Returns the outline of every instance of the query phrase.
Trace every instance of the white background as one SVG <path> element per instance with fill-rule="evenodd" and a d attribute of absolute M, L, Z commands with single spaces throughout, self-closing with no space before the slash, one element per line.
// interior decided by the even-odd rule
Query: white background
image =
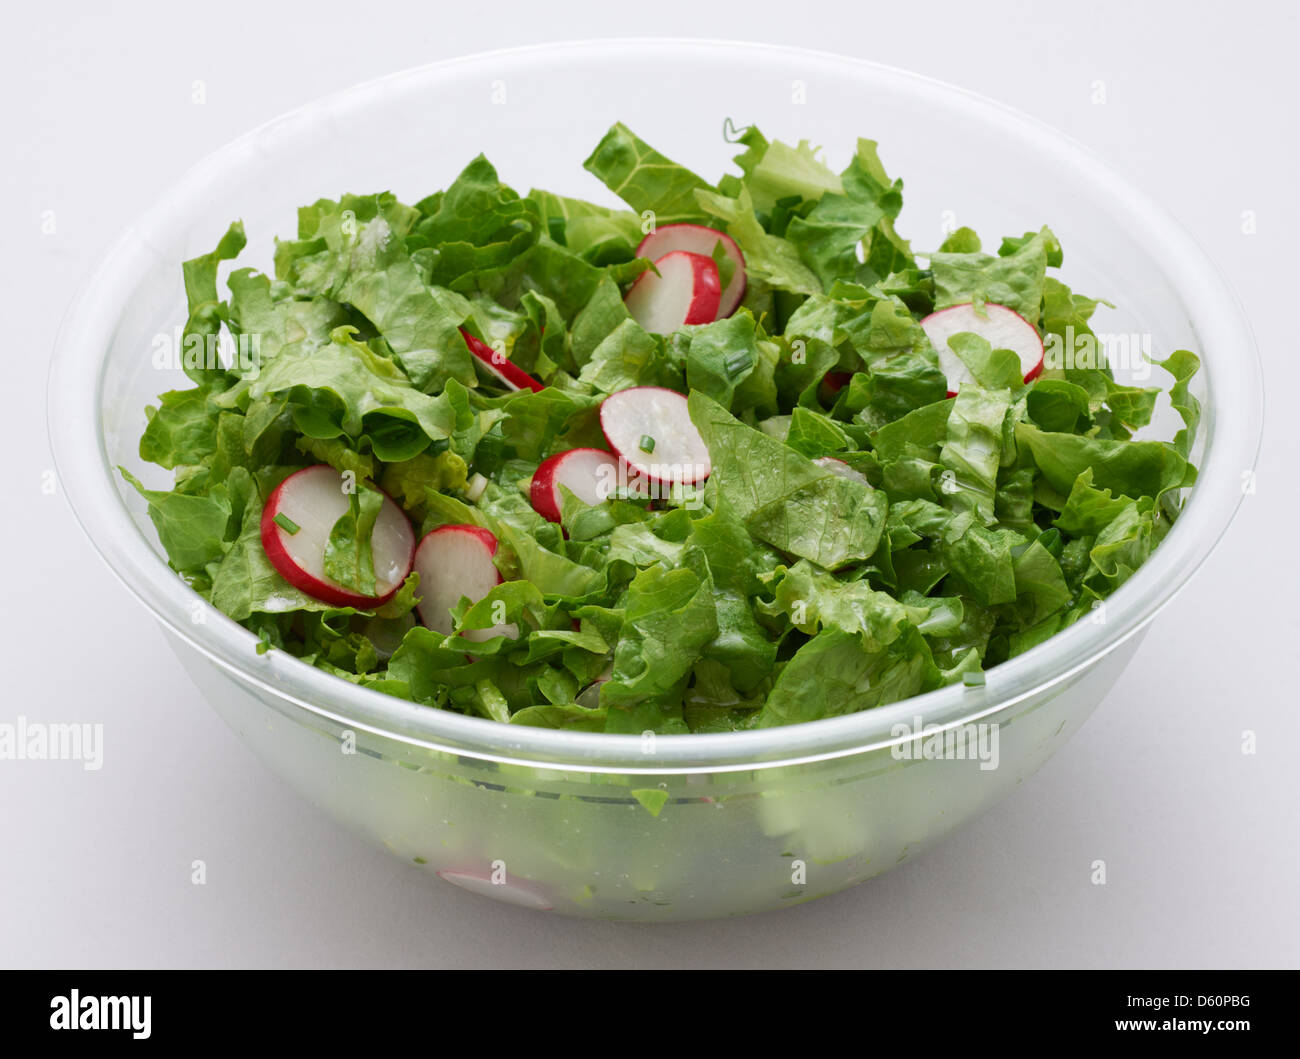
<path fill-rule="evenodd" d="M 1 73 L 4 215 L 1 279 L 5 481 L 0 560 L 0 717 L 104 723 L 105 767 L 89 773 L 75 763 L 0 762 L 0 966 L 41 966 L 1296 966 L 1300 961 L 1298 798 L 1300 591 L 1297 575 L 1297 273 L 1296 22 L 1280 3 L 845 3 L 605 3 L 453 4 L 435 2 L 287 5 L 229 0 L 205 7 L 174 3 L 10 5 Z M 475 51 L 555 39 L 647 35 L 741 38 L 836 50 L 937 76 L 1019 107 L 1075 136 L 1177 215 L 1218 262 L 1243 299 L 1264 355 L 1270 413 L 1256 490 L 1223 547 L 1155 625 L 1138 657 L 1082 733 L 1004 804 L 914 862 L 846 894 L 771 915 L 703 924 L 640 926 L 565 920 L 498 905 L 442 885 L 344 833 L 269 774 L 196 696 L 153 623 L 92 554 L 62 498 L 41 492 L 49 459 L 43 411 L 47 358 L 63 307 L 99 253 L 156 194 L 201 157 L 252 126 L 313 98 L 404 67 Z M 190 863 L 207 861 L 207 885 L 190 884 Z M 1091 863 L 1107 863 L 1107 885 L 1092 884 Z M 1256 732 L 1257 754 L 1242 754 L 1243 731 Z M 205 81 L 206 103 L 192 103 L 193 81 Z M 1255 211 L 1257 232 L 1243 233 L 1243 211 Z"/>

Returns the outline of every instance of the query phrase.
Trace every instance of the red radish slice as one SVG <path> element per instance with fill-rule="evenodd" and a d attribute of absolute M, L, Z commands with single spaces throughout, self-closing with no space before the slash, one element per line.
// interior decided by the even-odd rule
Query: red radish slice
<path fill-rule="evenodd" d="M 959 333 L 971 332 L 986 340 L 993 349 L 1008 349 L 1019 357 L 1024 381 L 1029 382 L 1042 373 L 1044 366 L 1044 344 L 1036 328 L 1017 312 L 1000 304 L 986 303 L 981 314 L 970 302 L 935 311 L 923 319 L 921 325 L 938 355 L 940 366 L 948 380 L 948 397 L 954 397 L 961 384 L 975 382 L 964 362 L 949 348 L 948 339 Z"/>
<path fill-rule="evenodd" d="M 555 908 L 544 895 L 530 885 L 510 879 L 500 883 L 494 883 L 490 875 L 479 871 L 462 871 L 445 869 L 437 872 L 438 877 L 471 892 L 507 903 L 542 911 L 551 911 Z"/>
<path fill-rule="evenodd" d="M 626 389 L 612 394 L 603 401 L 599 412 L 601 428 L 612 450 L 637 474 L 653 483 L 668 484 L 691 484 L 705 480 L 711 474 L 711 461 L 707 447 L 689 415 L 687 398 L 678 392 L 661 387 L 646 386 Z"/>
<path fill-rule="evenodd" d="M 734 240 L 724 232 L 696 224 L 683 223 L 662 226 L 646 236 L 636 249 L 636 256 L 658 262 L 669 253 L 683 251 L 711 258 L 720 242 L 724 252 L 734 265 L 734 272 L 725 289 L 721 291 L 716 320 L 730 316 L 743 300 L 747 284 L 744 257 Z"/>
<path fill-rule="evenodd" d="M 559 489 L 561 484 L 585 503 L 593 506 L 602 502 L 614 494 L 619 488 L 619 461 L 611 452 L 593 448 L 576 448 L 551 456 L 541 464 L 531 480 L 530 499 L 535 510 L 553 523 L 561 521 L 562 499 Z"/>
<path fill-rule="evenodd" d="M 812 460 L 814 464 L 824 467 L 832 473 L 851 480 L 857 481 L 870 486 L 868 478 L 844 461 L 834 457 L 825 456 Z"/>
<path fill-rule="evenodd" d="M 669 334 L 686 325 L 712 322 L 716 318 L 720 301 L 720 281 L 716 265 L 710 257 L 674 250 L 655 262 L 658 273 L 648 270 L 639 276 L 625 297 L 625 304 L 633 319 L 647 331 L 658 334 Z"/>
<path fill-rule="evenodd" d="M 544 385 L 515 365 L 503 354 L 495 350 L 461 327 L 461 332 L 470 351 L 495 379 L 508 389 L 516 391 L 526 389 L 538 392 L 544 389 Z"/>
<path fill-rule="evenodd" d="M 424 536 L 415 551 L 414 567 L 420 578 L 418 591 L 421 600 L 417 607 L 423 624 L 445 636 L 453 633 L 454 623 L 450 612 L 465 596 L 473 603 L 481 599 L 502 580 L 493 560 L 497 547 L 497 538 L 488 529 L 467 525 L 448 525 L 433 530 Z M 499 636 L 517 637 L 518 629 L 512 622 L 484 629 L 465 630 L 462 635 L 469 640 L 480 642 Z"/>
<path fill-rule="evenodd" d="M 333 605 L 368 609 L 383 603 L 393 596 L 411 570 L 415 535 L 403 510 L 385 495 L 370 538 L 376 579 L 376 595 L 367 597 L 345 588 L 324 574 L 325 549 L 333 526 L 348 510 L 351 502 L 341 472 L 323 463 L 297 472 L 286 478 L 272 493 L 264 508 L 260 526 L 263 545 L 271 564 L 291 584 L 315 598 Z"/>

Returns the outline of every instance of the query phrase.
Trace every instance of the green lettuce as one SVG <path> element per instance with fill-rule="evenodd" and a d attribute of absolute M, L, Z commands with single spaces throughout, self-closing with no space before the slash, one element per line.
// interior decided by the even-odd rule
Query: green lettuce
<path fill-rule="evenodd" d="M 139 456 L 171 472 L 172 488 L 150 488 L 124 468 L 126 499 L 146 511 L 169 563 L 200 599 L 246 627 L 257 651 L 281 650 L 332 675 L 421 705 L 516 725 L 595 733 L 714 733 L 813 721 L 881 706 L 991 670 L 1086 616 L 1141 568 L 1178 518 L 1201 423 L 1196 356 L 1180 349 L 1160 360 L 1181 427 L 1169 441 L 1154 435 L 1159 389 L 1116 380 L 1091 324 L 1108 303 L 1074 291 L 1058 277 L 1063 249 L 1048 227 L 987 243 L 965 228 L 919 262 L 898 229 L 904 185 L 886 173 L 876 142 L 861 138 L 839 173 L 808 143 L 782 144 L 752 127 L 739 132 L 733 170 L 713 184 L 615 124 L 583 165 L 626 209 L 537 189 L 521 195 L 480 155 L 447 186 L 408 204 L 386 191 L 318 200 L 299 209 L 294 238 L 277 241 L 267 273 L 238 262 L 247 238 L 236 221 L 210 250 L 183 263 L 182 381 L 144 411 Z M 284 580 L 261 544 L 263 505 L 286 476 L 315 463 L 337 468 L 357 485 L 323 545 L 324 576 L 362 597 L 377 592 L 372 534 L 386 496 L 403 510 L 415 537 L 450 524 L 490 531 L 500 584 L 450 607 L 447 636 L 421 624 L 421 579 L 412 572 L 388 602 L 366 610 L 321 602 Z M 677 390 L 710 455 L 712 474 L 691 488 L 628 480 L 595 504 L 562 482 L 557 523 L 533 508 L 532 484 L 542 462 L 571 448 L 609 448 L 600 414 L 606 396 L 640 385 Z M 745 303 L 726 318 L 653 335 L 631 316 L 624 295 L 651 263 L 635 256 L 646 232 L 682 222 L 727 232 L 745 255 Z M 973 378 L 953 396 L 920 320 L 932 310 L 965 302 L 997 302 L 1019 311 L 1045 341 L 1046 371 L 1027 384 L 1016 356 L 970 333 L 950 344 Z M 501 351 L 541 388 L 511 389 L 471 355 L 465 333 Z M 668 810 L 661 790 L 631 792 L 652 815 Z M 724 285 L 734 262 L 715 253 Z M 513 634 L 477 638 L 500 624 Z"/>

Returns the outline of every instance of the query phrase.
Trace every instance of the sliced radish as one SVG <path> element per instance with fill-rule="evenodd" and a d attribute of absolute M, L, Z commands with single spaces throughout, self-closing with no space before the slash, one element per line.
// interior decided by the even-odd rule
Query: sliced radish
<path fill-rule="evenodd" d="M 271 564 L 292 585 L 315 598 L 333 605 L 368 609 L 390 600 L 411 570 L 415 535 L 403 510 L 390 498 L 385 495 L 370 538 L 377 590 L 374 596 L 361 595 L 340 585 L 324 573 L 325 551 L 333 525 L 350 509 L 350 495 L 341 472 L 325 464 L 305 468 L 287 477 L 272 493 L 264 507 L 260 526 L 263 545 Z"/>
<path fill-rule="evenodd" d="M 1014 352 L 1019 359 L 1024 381 L 1030 382 L 1044 370 L 1044 344 L 1036 328 L 1016 311 L 999 304 L 986 302 L 981 313 L 970 302 L 935 311 L 923 319 L 921 325 L 938 355 L 940 365 L 948 381 L 948 397 L 954 397 L 961 383 L 975 383 L 965 364 L 949 347 L 948 340 L 958 333 L 971 332 L 986 340 L 993 349 L 1005 349 Z"/>
<path fill-rule="evenodd" d="M 732 277 L 721 293 L 715 319 L 727 318 L 739 306 L 745 294 L 747 282 L 744 257 L 734 240 L 725 233 L 709 227 L 687 223 L 662 226 L 646 236 L 636 249 L 636 256 L 658 262 L 669 253 L 682 251 L 712 258 L 719 243 L 735 267 Z"/>
<path fill-rule="evenodd" d="M 844 461 L 834 457 L 824 456 L 813 460 L 814 464 L 825 468 L 832 473 L 851 480 L 857 481 L 870 486 L 868 478 Z"/>
<path fill-rule="evenodd" d="M 612 450 L 638 475 L 653 483 L 668 484 L 690 484 L 702 481 L 711 474 L 711 461 L 707 447 L 689 415 L 687 398 L 678 392 L 660 387 L 646 386 L 626 389 L 612 394 L 602 402 L 599 415 L 602 430 Z"/>
<path fill-rule="evenodd" d="M 544 389 L 543 384 L 512 363 L 504 354 L 495 350 L 461 327 L 461 332 L 471 353 L 493 378 L 507 388 L 516 391 L 526 389 L 538 392 Z"/>
<path fill-rule="evenodd" d="M 654 265 L 659 272 L 648 270 L 640 275 L 626 295 L 625 304 L 633 319 L 647 331 L 658 334 L 669 334 L 686 325 L 708 323 L 716 319 L 720 302 L 720 282 L 717 267 L 712 259 L 703 255 L 681 251 L 674 251 L 657 260 Z"/>
<path fill-rule="evenodd" d="M 561 521 L 562 499 L 559 489 L 561 484 L 586 504 L 594 506 L 609 498 L 619 487 L 619 460 L 609 451 L 592 448 L 576 448 L 551 456 L 541 464 L 531 480 L 530 499 L 535 510 L 553 523 Z"/>
<path fill-rule="evenodd" d="M 471 892 L 511 904 L 543 911 L 552 911 L 554 907 L 546 896 L 529 884 L 509 879 L 498 883 L 493 881 L 491 875 L 477 870 L 464 871 L 444 869 L 437 872 L 438 877 Z"/>
<path fill-rule="evenodd" d="M 433 530 L 424 536 L 415 551 L 414 567 L 420 578 L 418 590 L 421 600 L 417 607 L 423 624 L 444 635 L 452 635 L 454 624 L 450 611 L 464 598 L 477 603 L 502 580 L 493 560 L 497 547 L 497 538 L 488 529 L 466 525 L 448 525 Z M 464 639 L 480 642 L 499 636 L 517 638 L 518 628 L 512 622 L 483 629 L 464 630 Z"/>

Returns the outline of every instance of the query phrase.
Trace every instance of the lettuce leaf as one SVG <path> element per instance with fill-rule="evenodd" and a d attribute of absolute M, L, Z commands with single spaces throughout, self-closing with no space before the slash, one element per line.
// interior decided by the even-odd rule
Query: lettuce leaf
<path fill-rule="evenodd" d="M 657 225 L 680 223 L 706 223 L 707 219 L 697 203 L 695 193 L 698 189 L 709 190 L 710 185 L 692 172 L 667 158 L 640 139 L 620 122 L 612 127 L 582 165 L 597 177 L 614 193 L 638 213 L 651 212 Z"/>
<path fill-rule="evenodd" d="M 757 727 L 772 727 L 843 715 L 907 698 L 941 682 L 926 642 L 915 628 L 910 628 L 889 644 L 873 651 L 861 635 L 833 627 L 820 632 L 800 648 L 782 670 L 755 722 Z"/>
<path fill-rule="evenodd" d="M 696 391 L 688 398 L 691 417 L 713 456 L 713 476 L 719 492 L 752 536 L 786 553 L 808 559 L 829 570 L 871 557 L 878 545 L 888 506 L 885 496 L 862 482 L 847 478 L 816 464 L 787 445 L 738 421 L 713 400 Z"/>
<path fill-rule="evenodd" d="M 1022 241 L 1008 254 L 938 252 L 931 256 L 930 265 L 933 273 L 936 309 L 974 301 L 978 303 L 991 302 L 1007 306 L 1034 323 L 1038 321 L 1042 308 L 1048 260 L 1059 253 L 1059 244 L 1047 227 Z"/>

